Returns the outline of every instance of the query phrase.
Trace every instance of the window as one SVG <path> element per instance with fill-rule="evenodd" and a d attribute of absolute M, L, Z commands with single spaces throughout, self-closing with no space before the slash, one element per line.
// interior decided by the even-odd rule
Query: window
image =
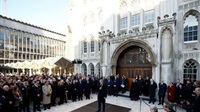
<path fill-rule="evenodd" d="M 0 49 L 4 49 L 4 33 L 0 33 Z"/>
<path fill-rule="evenodd" d="M 94 52 L 94 40 L 92 40 L 91 43 L 91 52 Z"/>
<path fill-rule="evenodd" d="M 150 23 L 154 21 L 154 10 L 149 10 L 151 11 L 146 11 L 144 14 L 144 23 Z"/>
<path fill-rule="evenodd" d="M 83 43 L 83 53 L 87 53 L 87 42 L 85 40 Z"/>
<path fill-rule="evenodd" d="M 124 29 L 127 28 L 127 17 L 123 17 L 125 18 L 121 18 L 120 23 L 120 29 Z"/>
<path fill-rule="evenodd" d="M 97 74 L 100 78 L 101 70 L 100 63 L 98 63 L 97 66 Z"/>
<path fill-rule="evenodd" d="M 134 26 L 140 25 L 140 14 L 134 14 L 136 15 L 132 15 L 131 21 L 131 25 Z"/>
<path fill-rule="evenodd" d="M 184 42 L 191 41 L 197 41 L 198 35 L 198 21 L 196 17 L 192 15 L 190 15 L 185 19 L 184 28 Z"/>
<path fill-rule="evenodd" d="M 0 40 L 4 40 L 4 33 L 0 33 Z"/>
<path fill-rule="evenodd" d="M 183 73 L 184 77 L 183 75 L 184 81 L 185 82 L 188 78 L 192 81 L 196 81 L 197 77 L 198 70 L 198 66 L 196 62 L 193 60 L 190 60 L 186 61 L 183 67 L 185 67 L 183 69 Z"/>
<path fill-rule="evenodd" d="M 91 63 L 90 68 L 91 74 L 94 74 L 94 65 L 92 64 Z"/>
<path fill-rule="evenodd" d="M 82 64 L 82 73 L 85 75 L 87 75 L 87 68 L 86 64 Z"/>
<path fill-rule="evenodd" d="M 98 51 L 100 51 L 101 47 L 101 45 L 99 41 L 98 43 Z"/>

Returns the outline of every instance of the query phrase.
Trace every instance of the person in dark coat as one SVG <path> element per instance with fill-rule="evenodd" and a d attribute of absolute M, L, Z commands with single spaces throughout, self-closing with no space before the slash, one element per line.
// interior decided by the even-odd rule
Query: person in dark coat
<path fill-rule="evenodd" d="M 29 85 L 28 81 L 24 81 L 22 85 L 19 86 L 19 88 L 22 94 L 23 98 L 22 97 L 23 101 L 23 111 L 25 112 L 25 110 L 28 112 L 30 112 L 29 108 L 30 104 L 31 90 L 30 86 Z"/>
<path fill-rule="evenodd" d="M 114 96 L 118 97 L 119 87 L 119 83 L 120 83 L 116 75 L 115 78 L 113 82 L 114 92 Z"/>
<path fill-rule="evenodd" d="M 99 81 L 98 90 L 98 94 L 97 98 L 98 102 L 98 108 L 97 112 L 100 112 L 101 110 L 101 103 L 103 107 L 103 112 L 105 112 L 105 103 L 107 95 L 107 84 L 106 86 L 103 82 L 103 79 L 100 79 Z"/>
<path fill-rule="evenodd" d="M 131 100 L 135 100 L 135 101 L 139 99 L 139 87 L 137 81 L 136 83 L 136 79 L 133 79 L 133 81 L 130 88 L 130 98 Z"/>
<path fill-rule="evenodd" d="M 151 103 L 151 101 L 154 105 L 155 99 L 155 94 L 157 86 L 157 85 L 154 81 L 153 79 L 150 79 L 149 93 L 150 99 L 149 103 Z"/>
<path fill-rule="evenodd" d="M 86 100 L 89 99 L 90 99 L 91 89 L 91 84 L 89 80 L 89 76 L 88 78 L 87 76 L 85 84 L 85 89 L 84 87 L 85 91 L 84 90 L 85 94 Z"/>
<path fill-rule="evenodd" d="M 11 92 L 9 86 L 8 85 L 4 85 L 3 87 L 2 100 L 2 112 L 13 112 L 14 110 L 14 102 L 15 104 L 14 100 L 15 101 L 13 93 Z"/>
<path fill-rule="evenodd" d="M 125 75 L 123 75 L 121 81 L 121 88 L 122 94 L 126 92 L 127 82 Z"/>
<path fill-rule="evenodd" d="M 84 89 L 82 79 L 79 79 L 78 84 L 78 98 L 79 102 L 81 100 L 83 100 L 83 87 Z"/>
<path fill-rule="evenodd" d="M 54 79 L 50 81 L 51 88 L 52 88 L 51 101 L 51 105 L 54 106 L 55 106 L 56 102 L 56 90 L 57 84 L 55 79 Z"/>
<path fill-rule="evenodd" d="M 71 100 L 71 83 L 69 79 L 66 79 L 65 88 L 65 90 L 67 94 L 67 99 L 70 100 Z"/>
<path fill-rule="evenodd" d="M 144 84 L 143 95 L 145 96 L 149 96 L 149 90 L 150 82 L 149 77 L 146 77 L 145 81 L 144 79 Z"/>
<path fill-rule="evenodd" d="M 185 93 L 185 97 L 189 99 L 194 99 L 192 98 L 193 90 L 193 85 L 190 80 L 189 78 L 186 82 L 186 84 L 184 88 Z M 194 101 L 190 102 L 193 103 L 193 102 Z"/>
<path fill-rule="evenodd" d="M 92 75 L 91 82 L 92 93 L 96 93 L 96 87 L 97 81 L 95 77 L 93 76 Z"/>
<path fill-rule="evenodd" d="M 159 84 L 159 89 L 158 93 L 159 99 L 159 104 L 158 105 L 162 104 L 163 106 L 164 101 L 167 88 L 167 84 L 163 82 L 165 81 L 162 79 L 161 78 L 161 82 Z"/>
<path fill-rule="evenodd" d="M 197 95 L 193 105 L 193 112 L 199 112 L 200 110 L 200 87 L 196 87 L 198 88 L 195 88 L 195 94 Z"/>
<path fill-rule="evenodd" d="M 144 82 L 140 74 L 139 77 L 138 76 L 137 81 L 139 89 L 139 95 L 142 95 L 143 87 L 143 82 Z"/>
<path fill-rule="evenodd" d="M 181 79 L 177 79 L 175 85 L 174 83 L 175 89 L 175 101 L 176 103 L 180 103 L 179 96 L 178 91 L 179 93 L 179 85 L 181 85 L 180 80 Z"/>
<path fill-rule="evenodd" d="M 113 95 L 113 81 L 110 77 L 110 75 L 107 79 L 108 81 L 107 85 L 108 91 L 108 95 Z"/>
<path fill-rule="evenodd" d="M 184 93 L 185 95 L 185 92 L 183 88 L 183 85 L 181 84 L 178 85 L 180 86 L 176 89 L 176 93 L 174 94 L 178 95 L 176 101 L 177 104 L 180 104 L 185 98 Z"/>
<path fill-rule="evenodd" d="M 71 83 L 71 88 L 72 92 L 71 90 L 72 94 L 72 100 L 73 102 L 77 100 L 78 88 L 78 84 L 77 86 L 76 80 L 73 80 L 72 85 Z"/>
<path fill-rule="evenodd" d="M 32 93 L 33 107 L 33 112 L 36 112 L 36 108 L 37 110 L 38 111 L 42 111 L 40 110 L 40 106 L 42 99 L 42 90 L 39 84 L 39 81 L 35 81 L 33 86 L 32 89 Z"/>
<path fill-rule="evenodd" d="M 0 80 L 0 112 L 2 112 L 2 104 L 3 96 L 2 98 L 3 92 L 3 88 L 4 82 Z"/>

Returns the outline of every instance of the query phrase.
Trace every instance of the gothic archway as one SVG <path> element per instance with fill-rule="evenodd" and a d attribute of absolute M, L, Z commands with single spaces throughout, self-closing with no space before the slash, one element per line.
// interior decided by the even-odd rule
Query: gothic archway
<path fill-rule="evenodd" d="M 120 45 L 119 46 L 115 51 L 112 56 L 112 60 L 111 62 L 112 68 L 112 72 L 115 74 L 119 74 L 120 76 L 125 75 L 128 80 L 128 89 L 127 87 L 128 91 L 132 82 L 132 78 L 134 78 L 137 76 L 135 75 L 140 75 L 144 78 L 146 78 L 148 76 L 150 79 L 152 76 L 152 67 L 155 66 L 155 56 L 153 53 L 151 48 L 144 42 L 139 40 L 135 40 L 131 39 L 132 40 L 129 40 Z"/>

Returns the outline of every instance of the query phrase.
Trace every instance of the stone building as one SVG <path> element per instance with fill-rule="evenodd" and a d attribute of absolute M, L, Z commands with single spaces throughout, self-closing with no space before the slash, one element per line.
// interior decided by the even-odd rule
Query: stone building
<path fill-rule="evenodd" d="M 182 82 L 189 77 L 193 81 L 200 79 L 199 65 L 200 61 L 200 27 L 199 29 L 200 23 L 199 19 L 200 15 L 200 0 L 113 0 L 70 0 L 69 16 L 70 16 L 69 22 L 72 32 L 71 38 L 73 39 L 74 53 L 74 59 L 82 59 L 82 64 L 75 64 L 74 69 L 75 73 L 89 74 L 93 74 L 106 76 L 119 74 L 120 76 L 125 75 L 128 79 L 129 86 L 131 82 L 131 79 L 137 75 L 142 75 L 143 78 L 148 77 L 152 78 L 158 83 L 162 77 L 166 83 L 180 79 Z"/>

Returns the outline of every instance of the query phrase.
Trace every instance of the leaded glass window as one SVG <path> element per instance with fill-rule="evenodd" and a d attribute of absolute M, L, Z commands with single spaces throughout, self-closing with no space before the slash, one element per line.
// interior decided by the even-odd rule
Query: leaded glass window
<path fill-rule="evenodd" d="M 191 15 L 190 15 L 185 19 L 184 24 L 184 42 L 191 41 L 197 41 L 198 37 L 198 20 L 195 16 Z"/>
<path fill-rule="evenodd" d="M 183 74 L 184 76 L 183 77 L 185 82 L 188 78 L 189 79 L 192 81 L 196 81 L 197 77 L 198 70 L 198 66 L 196 62 L 197 61 L 191 60 L 189 60 L 185 62 L 183 68 L 184 66 L 183 70 Z"/>

